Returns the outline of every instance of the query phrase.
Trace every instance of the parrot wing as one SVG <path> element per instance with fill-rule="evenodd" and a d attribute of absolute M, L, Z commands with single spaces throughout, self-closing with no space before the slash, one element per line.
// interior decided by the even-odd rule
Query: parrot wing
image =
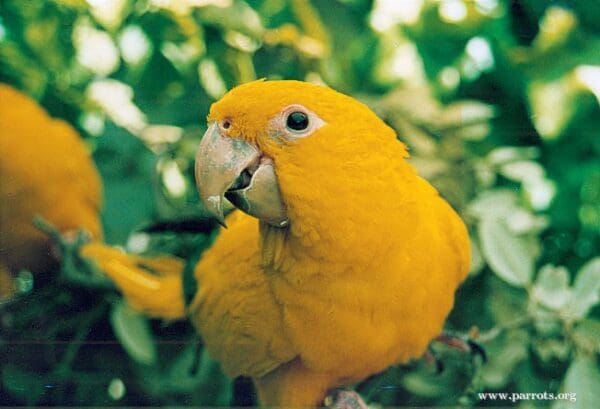
<path fill-rule="evenodd" d="M 234 212 L 227 220 L 228 229 L 222 232 L 213 246 L 204 253 L 195 270 L 199 290 L 188 312 L 203 338 L 211 356 L 221 362 L 224 372 L 231 377 L 242 375 L 256 377 L 263 376 L 281 365 L 294 359 L 298 354 L 287 337 L 280 306 L 273 295 L 267 275 L 261 266 L 258 242 L 258 220 L 239 212 Z"/>
<path fill-rule="evenodd" d="M 52 268 L 54 261 L 48 253 L 48 238 L 31 223 L 36 215 L 40 215 L 63 232 L 74 231 L 83 227 L 95 238 L 102 238 L 102 228 L 99 213 L 102 195 L 101 180 L 85 144 L 75 129 L 65 121 L 53 118 L 31 97 L 6 84 L 0 83 L 0 174 L 2 178 L 0 185 L 0 261 L 7 271 L 16 272 L 24 268 L 39 273 L 45 272 Z"/>

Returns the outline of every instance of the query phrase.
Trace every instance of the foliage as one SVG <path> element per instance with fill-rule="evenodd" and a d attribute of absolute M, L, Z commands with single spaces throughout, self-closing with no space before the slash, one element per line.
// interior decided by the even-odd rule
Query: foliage
<path fill-rule="evenodd" d="M 410 2 L 354 0 L 232 0 L 180 1 L 4 0 L 0 6 L 0 78 L 34 96 L 53 114 L 73 123 L 88 142 L 105 183 L 103 219 L 107 240 L 137 253 L 169 252 L 193 261 L 214 237 L 214 225 L 207 225 L 193 186 L 193 158 L 209 105 L 234 85 L 260 77 L 298 79 L 324 83 L 365 101 L 393 127 L 410 147 L 412 162 L 460 212 L 470 227 L 473 252 L 473 273 L 458 293 L 448 327 L 469 333 L 485 346 L 490 360 L 484 364 L 446 350 L 438 350 L 447 368 L 440 374 L 423 361 L 396 368 L 358 385 L 358 390 L 371 402 L 387 405 L 567 406 L 570 402 L 534 400 L 492 402 L 480 400 L 478 392 L 577 392 L 578 407 L 588 408 L 598 401 L 600 338 L 600 197 L 599 134 L 600 66 L 599 8 L 590 0 L 555 2 L 523 0 L 417 0 Z M 118 294 L 104 284 L 69 279 L 82 265 L 68 262 L 52 284 L 37 286 L 31 273 L 23 271 L 17 280 L 22 296 L 1 308 L 0 401 L 9 405 L 243 405 L 253 402 L 247 381 L 229 381 L 203 352 L 189 324 L 153 322 L 129 309 Z"/>

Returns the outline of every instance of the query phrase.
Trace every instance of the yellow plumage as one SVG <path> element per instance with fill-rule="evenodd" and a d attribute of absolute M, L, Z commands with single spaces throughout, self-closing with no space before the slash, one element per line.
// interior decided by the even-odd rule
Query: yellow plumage
<path fill-rule="evenodd" d="M 328 88 L 295 81 L 256 81 L 235 88 L 212 106 L 208 120 L 226 134 L 209 140 L 207 146 L 224 146 L 222 139 L 234 139 L 226 147 L 246 146 L 243 155 L 252 155 L 251 147 L 272 162 L 289 225 L 281 228 L 236 211 L 227 218 L 228 229 L 223 230 L 212 247 L 205 252 L 194 270 L 199 289 L 187 312 L 200 333 L 210 354 L 220 362 L 228 376 L 252 376 L 263 406 L 318 406 L 330 389 L 364 379 L 391 366 L 422 355 L 433 338 L 438 335 L 453 304 L 455 290 L 467 275 L 470 257 L 468 235 L 462 220 L 428 183 L 405 161 L 408 153 L 393 131 L 362 103 Z M 282 111 L 297 104 L 317 115 L 324 124 L 306 137 L 283 138 L 275 129 Z M 127 297 L 132 297 L 132 281 L 115 278 Z M 218 203 L 220 197 L 208 195 L 208 203 Z M 226 157 L 223 162 L 228 166 L 233 159 Z M 163 294 L 164 299 L 172 299 L 172 294 Z"/>
<path fill-rule="evenodd" d="M 363 104 L 327 88 L 293 81 L 258 81 L 235 88 L 211 108 L 209 121 L 229 120 L 231 124 L 228 135 L 252 142 L 274 161 L 279 184 L 290 220 L 289 228 L 281 229 L 262 224 L 248 216 L 239 213 L 227 220 L 229 226 L 196 267 L 199 291 L 190 309 L 190 314 L 212 355 L 221 361 L 229 376 L 245 375 L 254 377 L 263 405 L 316 406 L 330 388 L 363 379 L 392 365 L 422 355 L 432 338 L 440 332 L 445 319 L 452 306 L 455 289 L 466 276 L 469 266 L 469 244 L 466 230 L 460 218 L 426 181 L 420 178 L 406 161 L 406 149 L 393 132 Z M 300 104 L 318 114 L 327 124 L 307 138 L 285 142 L 269 137 L 270 119 L 290 104 Z"/>
<path fill-rule="evenodd" d="M 47 236 L 33 226 L 32 222 L 35 215 L 39 214 L 62 231 L 74 231 L 80 228 L 86 229 L 94 237 L 99 238 L 102 234 L 99 213 L 101 202 L 101 185 L 100 178 L 87 150 L 77 132 L 64 121 L 52 118 L 31 98 L 5 84 L 0 84 L 0 298 L 9 296 L 13 292 L 11 276 L 23 268 L 39 273 L 47 272 L 53 262 L 50 252 L 50 242 Z"/>
<path fill-rule="evenodd" d="M 171 256 L 145 257 L 126 254 L 101 242 L 102 234 L 100 211 L 102 196 L 101 179 L 85 145 L 76 131 L 66 122 L 52 118 L 30 97 L 5 84 L 0 84 L 0 300 L 12 296 L 15 290 L 12 277 L 22 269 L 28 269 L 39 275 L 48 272 L 57 266 L 57 261 L 51 251 L 51 239 L 33 225 L 35 215 L 41 216 L 64 233 L 73 233 L 80 229 L 86 229 L 95 240 L 83 246 L 80 252 L 83 256 L 95 261 L 117 285 L 128 290 L 127 297 L 131 304 L 149 315 L 167 318 L 175 318 L 184 314 L 180 275 L 184 265 L 181 260 Z M 165 294 L 172 294 L 171 299 L 165 298 Z"/>
<path fill-rule="evenodd" d="M 158 317 L 169 320 L 182 317 L 185 312 L 181 276 L 184 266 L 183 260 L 169 255 L 151 257 L 128 254 L 118 249 L 96 241 L 84 245 L 80 250 L 80 255 L 95 262 L 100 269 L 121 289 L 125 292 L 126 298 L 131 307 L 151 317 Z"/>

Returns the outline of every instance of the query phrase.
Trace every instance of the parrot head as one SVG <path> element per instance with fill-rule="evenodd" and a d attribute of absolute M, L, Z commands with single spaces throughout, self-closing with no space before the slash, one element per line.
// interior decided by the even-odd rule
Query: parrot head
<path fill-rule="evenodd" d="M 354 99 L 323 86 L 297 81 L 272 81 L 258 80 L 234 88 L 212 106 L 208 118 L 208 128 L 199 146 L 196 157 L 196 179 L 201 199 L 206 208 L 223 224 L 224 220 L 223 206 L 225 198 L 243 211 L 271 226 L 282 228 L 295 223 L 304 215 L 314 212 L 339 218 L 340 208 L 350 208 L 357 198 L 390 189 L 397 181 L 389 177 L 397 163 L 407 156 L 405 146 L 396 139 L 395 133 L 366 106 Z M 371 197 L 373 209 L 386 197 Z"/>

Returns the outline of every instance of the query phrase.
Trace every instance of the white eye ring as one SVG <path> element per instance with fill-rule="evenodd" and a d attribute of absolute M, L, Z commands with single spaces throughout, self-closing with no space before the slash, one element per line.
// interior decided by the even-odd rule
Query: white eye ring
<path fill-rule="evenodd" d="M 283 137 L 289 140 L 293 140 L 307 137 L 323 126 L 326 123 L 313 112 L 301 105 L 297 104 L 293 104 L 283 109 L 271 122 L 272 136 L 279 137 Z M 294 126 L 303 126 L 305 122 L 306 127 L 304 128 L 294 129 Z M 292 114 L 299 118 L 291 118 Z"/>

